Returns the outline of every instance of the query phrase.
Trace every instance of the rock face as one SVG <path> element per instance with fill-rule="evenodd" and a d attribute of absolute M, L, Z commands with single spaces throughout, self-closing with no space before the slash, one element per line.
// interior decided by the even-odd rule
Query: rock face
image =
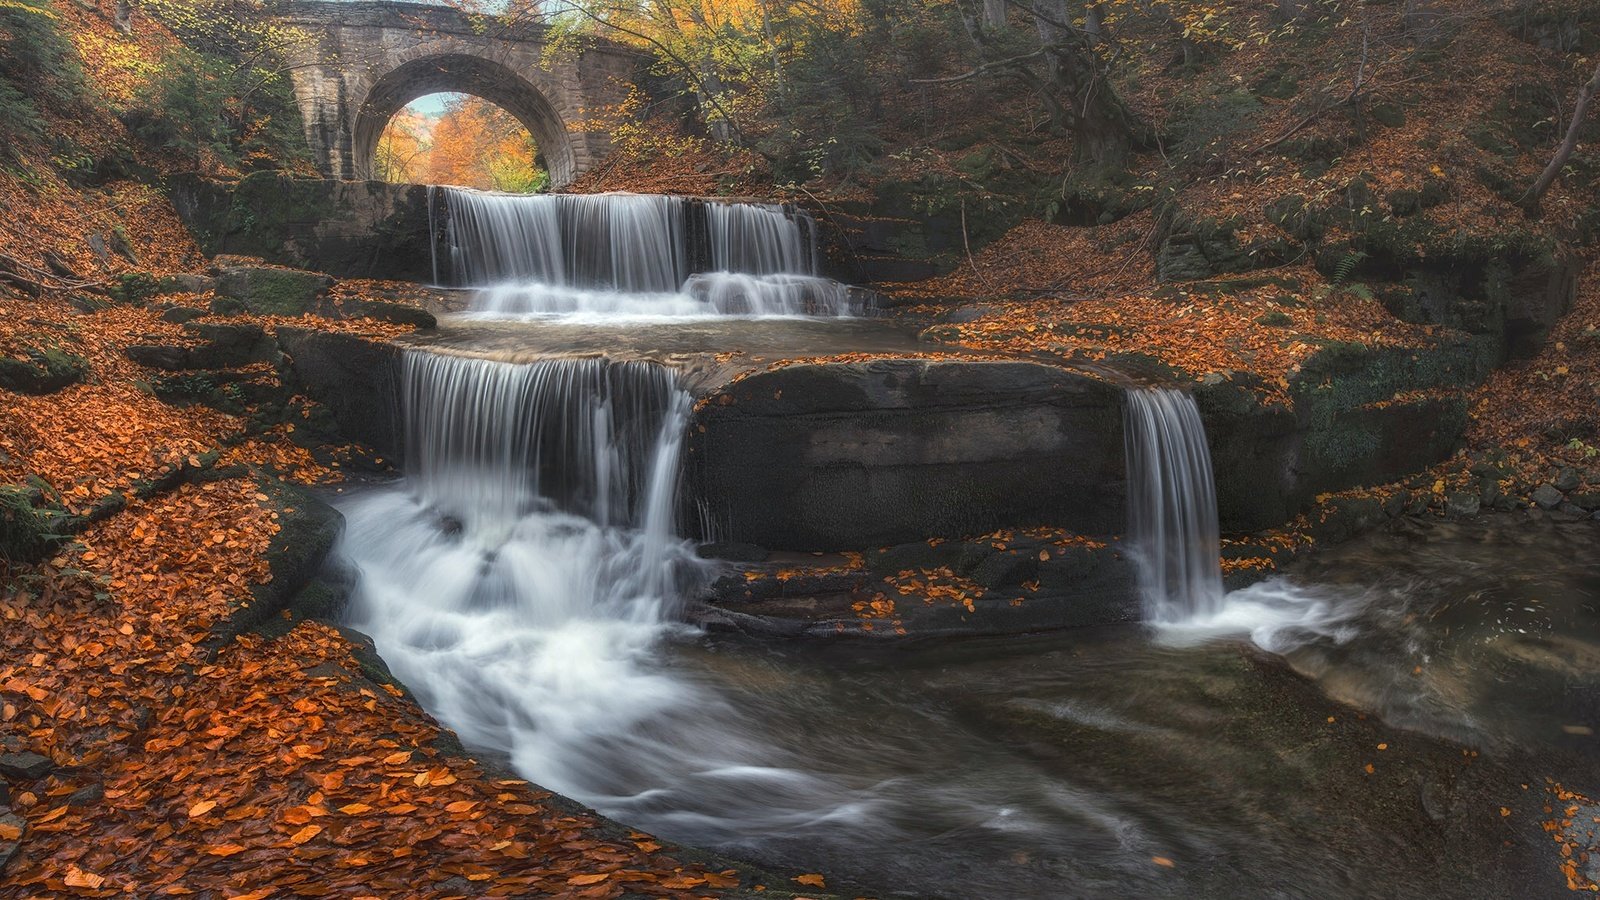
<path fill-rule="evenodd" d="M 716 538 L 790 550 L 850 549 L 946 535 L 978 534 L 1003 526 L 1050 524 L 1089 534 L 1119 531 L 1124 520 L 1121 391 L 1086 375 L 1034 363 L 907 360 L 791 366 L 741 379 L 702 401 L 690 429 L 686 475 Z"/>
<path fill-rule="evenodd" d="M 433 280 L 432 243 L 433 225 L 426 186 L 297 178 L 264 172 L 251 174 L 232 185 L 188 175 L 173 179 L 169 186 L 176 208 L 207 254 L 240 254 L 341 277 L 373 277 L 427 282 Z"/>
<path fill-rule="evenodd" d="M 401 441 L 397 385 L 397 361 L 400 351 L 395 345 L 348 335 L 284 326 L 277 328 L 279 346 L 288 358 L 290 373 L 298 389 L 330 410 L 341 435 L 398 459 Z"/>
<path fill-rule="evenodd" d="M 1459 444 L 1468 419 L 1464 388 L 1483 379 L 1496 351 L 1487 340 L 1443 337 L 1431 348 L 1377 348 L 1354 344 L 1331 344 L 1305 363 L 1288 385 L 1294 408 L 1260 403 L 1257 383 L 1247 376 L 1208 381 L 1196 389 L 1212 452 L 1223 531 L 1253 531 L 1281 524 L 1305 508 L 1321 493 L 1392 481 L 1425 468 L 1448 456 Z"/>

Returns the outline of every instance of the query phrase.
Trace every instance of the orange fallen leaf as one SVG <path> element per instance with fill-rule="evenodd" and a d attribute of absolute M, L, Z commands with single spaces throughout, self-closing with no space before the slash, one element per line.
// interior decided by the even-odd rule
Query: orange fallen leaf
<path fill-rule="evenodd" d="M 194 818 L 204 815 L 216 807 L 216 802 L 208 800 L 197 803 L 188 810 L 189 817 Z"/>
<path fill-rule="evenodd" d="M 821 889 L 826 887 L 825 880 L 821 874 L 811 873 L 793 877 L 794 881 L 800 884 Z"/>
<path fill-rule="evenodd" d="M 289 838 L 292 844 L 298 845 L 302 845 L 314 838 L 323 830 L 321 826 L 313 824 L 309 824 L 302 828 Z"/>
<path fill-rule="evenodd" d="M 569 885 L 580 886 L 592 885 L 604 881 L 610 877 L 611 873 L 598 873 L 594 874 L 573 875 L 566 880 Z"/>
<path fill-rule="evenodd" d="M 1175 864 L 1171 859 L 1161 856 L 1152 856 L 1151 861 L 1156 865 L 1164 867 L 1171 868 L 1175 866 Z"/>
<path fill-rule="evenodd" d="M 68 867 L 64 880 L 65 884 L 70 887 L 97 889 L 103 886 L 106 878 L 97 874 L 84 871 L 75 865 Z"/>
<path fill-rule="evenodd" d="M 206 852 L 211 855 L 222 857 L 228 857 L 244 851 L 246 848 L 240 845 L 231 843 L 227 844 L 215 845 L 206 848 Z"/>

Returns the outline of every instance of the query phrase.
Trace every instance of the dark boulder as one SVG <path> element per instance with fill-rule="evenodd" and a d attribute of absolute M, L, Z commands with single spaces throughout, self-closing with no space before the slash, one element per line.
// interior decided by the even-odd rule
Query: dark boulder
<path fill-rule="evenodd" d="M 918 540 L 930 535 L 981 534 L 1003 526 L 1053 525 L 1088 534 L 1120 530 L 1123 518 L 1121 390 L 1078 372 L 1031 362 L 897 360 L 794 365 L 737 380 L 700 404 L 690 429 L 686 469 L 692 491 L 727 538 L 785 550 L 837 550 Z"/>
<path fill-rule="evenodd" d="M 54 769 L 54 764 L 49 758 L 32 752 L 12 752 L 0 754 L 0 775 L 12 780 L 28 782 L 40 779 Z"/>
<path fill-rule="evenodd" d="M 394 459 L 401 453 L 397 377 L 398 346 L 356 336 L 281 325 L 277 330 L 279 347 L 288 359 L 288 377 L 294 388 L 329 409 L 340 437 L 366 445 Z"/>

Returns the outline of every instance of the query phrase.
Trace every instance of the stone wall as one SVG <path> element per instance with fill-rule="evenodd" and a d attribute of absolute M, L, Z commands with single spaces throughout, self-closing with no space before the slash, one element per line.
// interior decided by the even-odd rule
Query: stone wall
<path fill-rule="evenodd" d="M 259 257 L 273 263 L 324 272 L 340 277 L 363 277 L 434 282 L 431 235 L 444 224 L 432 214 L 427 186 L 296 178 L 270 173 L 254 173 L 234 183 L 212 181 L 195 176 L 181 176 L 168 183 L 174 206 L 208 256 L 224 253 Z"/>

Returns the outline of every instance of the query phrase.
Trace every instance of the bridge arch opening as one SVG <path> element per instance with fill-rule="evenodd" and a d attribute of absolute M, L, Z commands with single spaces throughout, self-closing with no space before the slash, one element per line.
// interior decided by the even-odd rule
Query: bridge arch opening
<path fill-rule="evenodd" d="M 427 95 L 407 105 L 390 120 L 379 137 L 372 175 L 377 180 L 395 183 L 452 185 L 506 193 L 534 193 L 547 188 L 549 178 L 542 150 L 522 122 L 501 107 L 473 95 L 448 93 Z"/>
<path fill-rule="evenodd" d="M 521 122 L 538 147 L 552 187 L 569 183 L 577 174 L 571 135 L 558 112 L 533 84 L 506 65 L 481 57 L 462 54 L 441 54 L 409 61 L 384 74 L 373 84 L 356 117 L 353 130 L 353 167 L 357 180 L 373 179 L 380 140 L 390 121 L 411 102 L 431 94 L 454 93 L 475 96 L 501 108 Z"/>

